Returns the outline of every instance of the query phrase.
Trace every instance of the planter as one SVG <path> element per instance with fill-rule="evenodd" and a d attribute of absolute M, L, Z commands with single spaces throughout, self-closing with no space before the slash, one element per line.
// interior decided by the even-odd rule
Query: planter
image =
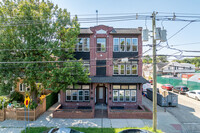
<path fill-rule="evenodd" d="M 25 120 L 25 112 L 24 108 L 18 108 L 14 109 L 8 109 L 0 110 L 0 121 L 4 121 L 5 119 L 18 120 Z M 46 111 L 46 97 L 45 99 L 44 97 L 43 102 L 42 104 L 37 106 L 37 108 L 32 110 L 30 108 L 29 113 L 29 119 L 30 121 L 34 121 L 42 114 Z M 28 121 L 28 109 L 26 109 L 26 118 Z"/>

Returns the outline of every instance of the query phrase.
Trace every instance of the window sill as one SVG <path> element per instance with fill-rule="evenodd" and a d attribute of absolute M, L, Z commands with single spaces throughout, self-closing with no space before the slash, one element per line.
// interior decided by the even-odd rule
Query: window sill
<path fill-rule="evenodd" d="M 106 51 L 102 52 L 104 51 L 100 52 L 102 51 L 96 51 L 96 53 L 106 53 Z"/>

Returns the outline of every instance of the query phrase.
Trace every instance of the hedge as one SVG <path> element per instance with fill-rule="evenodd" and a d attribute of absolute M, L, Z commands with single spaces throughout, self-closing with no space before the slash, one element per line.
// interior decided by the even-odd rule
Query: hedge
<path fill-rule="evenodd" d="M 54 104 L 58 101 L 58 93 L 52 92 L 52 93 L 46 96 L 46 110 L 47 110 Z"/>

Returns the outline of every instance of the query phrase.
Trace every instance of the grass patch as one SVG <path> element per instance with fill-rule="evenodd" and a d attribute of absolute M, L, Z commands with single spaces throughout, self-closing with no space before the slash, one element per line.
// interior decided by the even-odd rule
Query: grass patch
<path fill-rule="evenodd" d="M 148 127 L 138 128 L 137 127 L 133 128 L 130 127 L 126 128 L 101 128 L 103 129 L 99 128 L 89 128 L 91 127 L 87 128 L 75 127 L 71 127 L 71 128 L 76 130 L 79 131 L 86 133 L 102 133 L 102 130 L 105 133 L 117 133 L 123 130 L 128 129 L 142 129 L 147 130 L 153 132 L 153 128 L 152 127 Z M 42 133 L 42 132 L 50 129 L 52 128 L 44 127 L 30 127 L 30 129 L 27 129 L 27 133 Z M 156 130 L 158 131 L 155 133 L 164 133 L 160 130 Z M 20 133 L 25 133 L 25 130 L 24 130 Z"/>

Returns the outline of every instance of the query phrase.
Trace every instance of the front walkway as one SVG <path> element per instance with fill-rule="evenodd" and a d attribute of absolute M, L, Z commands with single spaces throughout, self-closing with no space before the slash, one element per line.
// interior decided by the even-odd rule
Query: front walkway
<path fill-rule="evenodd" d="M 29 125 L 31 126 L 29 127 L 39 127 L 43 126 L 50 127 L 100 127 L 106 127 L 110 128 L 110 127 L 114 128 L 133 127 L 137 127 L 152 126 L 152 120 L 142 119 L 110 119 L 106 118 L 100 119 L 102 118 L 88 119 L 68 119 L 52 118 L 52 114 L 53 110 L 57 107 L 58 103 L 54 105 L 47 111 L 42 115 L 35 121 L 31 121 Z M 180 125 L 180 124 L 175 117 L 173 117 L 170 113 L 161 111 L 159 108 L 158 115 L 158 128 L 167 133 L 183 133 L 185 132 L 180 130 L 182 129 Z M 24 121 L 8 120 L 4 120 L 6 121 L 0 122 L 0 132 L 7 133 L 20 133 L 24 128 Z M 144 103 L 145 102 L 149 100 L 144 99 Z"/>

